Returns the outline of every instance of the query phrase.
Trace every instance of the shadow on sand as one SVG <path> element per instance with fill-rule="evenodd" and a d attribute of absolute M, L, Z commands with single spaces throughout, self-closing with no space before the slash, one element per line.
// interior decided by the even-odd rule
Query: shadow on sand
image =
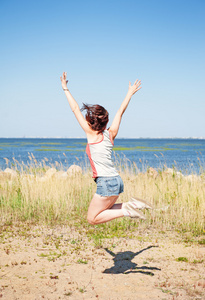
<path fill-rule="evenodd" d="M 137 273 L 141 273 L 147 275 L 154 276 L 153 270 L 158 270 L 160 271 L 161 269 L 154 267 L 149 267 L 145 266 L 137 267 L 139 266 L 135 263 L 131 261 L 134 257 L 149 249 L 155 247 L 159 247 L 157 246 L 150 246 L 148 247 L 143 249 L 135 253 L 131 251 L 120 252 L 116 253 L 116 254 L 109 250 L 110 249 L 105 248 L 106 252 L 113 256 L 114 266 L 110 268 L 103 271 L 103 273 L 112 274 L 122 274 Z"/>

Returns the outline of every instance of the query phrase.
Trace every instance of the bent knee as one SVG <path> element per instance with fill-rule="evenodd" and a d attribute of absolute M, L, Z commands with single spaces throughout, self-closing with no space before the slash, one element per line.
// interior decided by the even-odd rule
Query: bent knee
<path fill-rule="evenodd" d="M 96 224 L 95 219 L 96 218 L 88 215 L 87 218 L 88 223 L 92 225 L 95 225 Z"/>

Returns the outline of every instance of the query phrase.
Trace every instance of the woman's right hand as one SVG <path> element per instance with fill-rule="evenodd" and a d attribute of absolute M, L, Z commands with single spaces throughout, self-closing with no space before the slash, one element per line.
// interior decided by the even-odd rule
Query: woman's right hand
<path fill-rule="evenodd" d="M 61 76 L 60 79 L 62 84 L 62 88 L 65 89 L 67 88 L 67 85 L 68 81 L 66 77 L 67 77 L 67 72 L 63 72 L 62 78 Z"/>

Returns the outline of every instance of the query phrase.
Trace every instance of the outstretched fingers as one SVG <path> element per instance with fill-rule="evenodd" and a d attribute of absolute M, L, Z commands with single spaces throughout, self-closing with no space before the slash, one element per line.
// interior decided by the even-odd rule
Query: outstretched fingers
<path fill-rule="evenodd" d="M 67 72 L 63 72 L 63 76 L 64 80 L 66 80 L 67 74 Z"/>
<path fill-rule="evenodd" d="M 66 80 L 67 74 L 67 72 L 63 72 L 62 77 L 60 75 L 61 81 L 62 79 Z"/>
<path fill-rule="evenodd" d="M 141 80 L 139 80 L 137 79 L 134 84 L 135 85 L 139 85 L 137 86 L 141 85 Z"/>
<path fill-rule="evenodd" d="M 140 86 L 141 84 L 141 80 L 139 80 L 137 79 L 134 84 L 136 88 L 136 91 L 140 90 L 142 87 Z"/>
<path fill-rule="evenodd" d="M 60 78 L 61 82 L 64 87 L 66 86 L 68 82 L 67 77 L 67 72 L 63 72 L 62 76 L 60 76 Z"/>

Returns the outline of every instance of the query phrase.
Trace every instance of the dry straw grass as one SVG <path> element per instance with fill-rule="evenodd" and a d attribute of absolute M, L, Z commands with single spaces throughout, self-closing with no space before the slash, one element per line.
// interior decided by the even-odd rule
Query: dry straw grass
<path fill-rule="evenodd" d="M 26 166 L 16 161 L 12 172 L 8 173 L 4 172 L 0 172 L 0 203 L 1 225 L 21 221 L 28 221 L 53 224 L 60 223 L 85 228 L 92 228 L 87 223 L 86 214 L 89 203 L 95 191 L 96 187 L 89 170 L 82 173 L 76 173 L 67 175 L 62 169 L 62 165 L 56 163 L 58 170 L 49 168 L 46 164 L 46 159 L 40 163 L 36 162 L 35 157 L 30 157 L 30 164 Z M 160 230 L 177 230 L 183 232 L 190 232 L 195 235 L 199 235 L 204 233 L 205 208 L 205 177 L 194 175 L 184 176 L 178 172 L 169 169 L 164 171 L 152 172 L 148 171 L 140 172 L 134 164 L 130 166 L 124 166 L 120 163 L 118 166 L 125 185 L 125 192 L 120 196 L 119 201 L 127 202 L 131 196 L 137 196 L 152 202 L 156 209 L 147 213 L 147 220 L 144 222 L 133 220 L 126 218 L 116 220 L 100 226 L 107 230 L 116 234 L 120 231 L 125 233 L 130 228 L 153 226 Z"/>

